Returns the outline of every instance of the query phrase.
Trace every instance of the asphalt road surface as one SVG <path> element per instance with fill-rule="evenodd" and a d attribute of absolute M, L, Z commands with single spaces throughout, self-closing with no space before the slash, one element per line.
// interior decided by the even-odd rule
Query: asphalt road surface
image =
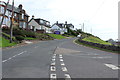
<path fill-rule="evenodd" d="M 73 43 L 74 38 L 70 39 L 55 40 L 49 41 L 43 41 L 36 43 L 31 44 L 19 47 L 3 50 L 2 55 L 2 74 L 3 78 L 49 78 L 53 79 L 62 78 L 70 78 L 68 79 L 75 78 L 118 78 L 118 72 L 120 68 L 120 65 L 118 65 L 118 54 L 97 50 L 79 45 Z"/>

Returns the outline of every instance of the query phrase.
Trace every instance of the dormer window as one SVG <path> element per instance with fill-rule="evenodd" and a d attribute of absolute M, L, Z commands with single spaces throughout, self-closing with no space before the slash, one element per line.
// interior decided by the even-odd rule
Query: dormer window
<path fill-rule="evenodd" d="M 50 23 L 48 22 L 46 22 L 46 25 L 50 25 Z"/>
<path fill-rule="evenodd" d="M 40 20 L 40 23 L 43 24 L 45 22 L 42 20 Z"/>
<path fill-rule="evenodd" d="M 14 14 L 15 18 L 17 15 L 15 12 Z"/>

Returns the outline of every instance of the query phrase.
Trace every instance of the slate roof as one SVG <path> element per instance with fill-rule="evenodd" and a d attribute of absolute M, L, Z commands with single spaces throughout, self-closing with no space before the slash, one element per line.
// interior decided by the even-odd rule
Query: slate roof
<path fill-rule="evenodd" d="M 35 19 L 34 19 L 39 25 L 43 25 L 50 28 L 50 25 L 46 25 L 46 21 L 47 22 L 51 23 L 49 21 L 39 18 Z M 40 23 L 40 20 L 43 20 L 44 23 Z M 30 22 L 33 18 L 29 21 Z"/>
<path fill-rule="evenodd" d="M 13 10 L 15 11 L 13 12 L 20 13 L 20 9 L 14 6 Z M 7 9 L 8 10 L 12 11 L 12 5 L 8 4 Z M 26 16 L 30 16 L 26 13 L 25 14 Z M 22 10 L 23 10 L 23 9 L 22 8 Z"/>

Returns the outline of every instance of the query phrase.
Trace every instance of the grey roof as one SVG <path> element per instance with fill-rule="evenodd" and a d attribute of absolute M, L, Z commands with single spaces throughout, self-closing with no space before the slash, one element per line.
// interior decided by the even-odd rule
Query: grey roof
<path fill-rule="evenodd" d="M 14 6 L 13 8 L 14 12 L 19 13 L 20 11 L 20 9 Z M 8 4 L 7 9 L 8 10 L 12 11 L 12 5 Z M 26 16 L 30 16 L 26 13 L 25 14 Z"/>
<path fill-rule="evenodd" d="M 58 23 L 58 25 L 56 22 L 56 26 L 57 25 L 61 28 L 64 28 L 65 27 L 63 23 Z"/>
<path fill-rule="evenodd" d="M 33 19 L 40 25 L 45 25 L 45 26 L 50 28 L 50 25 L 46 25 L 46 22 L 49 22 L 50 24 L 50 22 L 40 18 L 36 18 L 38 19 Z M 43 20 L 44 22 L 45 23 L 40 23 L 40 20 Z"/>
<path fill-rule="evenodd" d="M 12 5 L 9 4 L 7 7 L 8 10 L 12 11 Z M 18 8 L 14 7 L 13 9 L 15 10 L 13 11 L 19 13 L 20 11 Z"/>

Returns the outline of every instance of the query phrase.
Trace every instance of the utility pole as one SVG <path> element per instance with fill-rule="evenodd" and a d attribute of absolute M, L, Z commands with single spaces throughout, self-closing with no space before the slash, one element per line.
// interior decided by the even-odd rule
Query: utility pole
<path fill-rule="evenodd" d="M 13 11 L 14 7 L 14 0 L 13 0 L 12 5 L 12 13 L 11 18 L 10 31 L 10 43 L 12 43 L 13 30 L 13 26 L 14 18 L 13 20 L 14 13 L 14 9 Z"/>
<path fill-rule="evenodd" d="M 91 28 L 91 35 L 92 33 L 92 26 Z"/>
<path fill-rule="evenodd" d="M 0 24 L 0 28 L 2 28 L 2 26 L 4 19 L 7 9 L 8 5 L 10 0 L 8 0 L 7 5 L 5 2 L 5 6 L 6 5 L 4 10 L 5 10 L 3 15 L 2 20 Z M 1 2 L 2 2 L 2 1 L 1 0 Z"/>
<path fill-rule="evenodd" d="M 83 24 L 83 33 L 84 31 L 84 22 Z"/>

